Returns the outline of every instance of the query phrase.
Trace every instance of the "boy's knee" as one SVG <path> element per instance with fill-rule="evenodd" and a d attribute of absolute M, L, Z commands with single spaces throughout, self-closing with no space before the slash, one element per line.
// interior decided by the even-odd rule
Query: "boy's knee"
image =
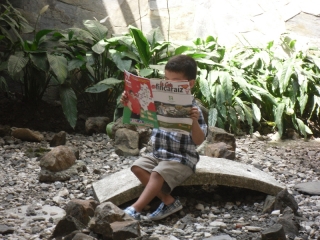
<path fill-rule="evenodd" d="M 132 165 L 131 170 L 134 174 L 140 173 L 138 172 L 142 172 L 140 171 L 143 170 L 143 169 L 137 166 L 133 166 Z"/>

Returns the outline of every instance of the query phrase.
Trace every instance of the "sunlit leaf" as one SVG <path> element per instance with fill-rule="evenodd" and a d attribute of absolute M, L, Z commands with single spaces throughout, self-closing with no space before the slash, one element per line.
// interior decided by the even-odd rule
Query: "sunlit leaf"
<path fill-rule="evenodd" d="M 282 116 L 284 111 L 285 105 L 284 103 L 279 103 L 276 110 L 275 119 L 276 127 L 277 125 L 279 135 L 282 136 L 283 132 L 283 125 Z"/>
<path fill-rule="evenodd" d="M 253 116 L 255 120 L 255 121 L 259 123 L 261 119 L 261 112 L 259 108 L 255 103 L 251 103 L 253 112 Z"/>
<path fill-rule="evenodd" d="M 215 126 L 217 121 L 218 112 L 216 108 L 210 108 L 209 111 L 208 122 L 209 126 Z"/>
<path fill-rule="evenodd" d="M 96 41 L 99 41 L 105 38 L 106 38 L 108 32 L 108 28 L 103 25 L 97 21 L 95 20 L 85 20 L 83 24 L 94 37 Z"/>

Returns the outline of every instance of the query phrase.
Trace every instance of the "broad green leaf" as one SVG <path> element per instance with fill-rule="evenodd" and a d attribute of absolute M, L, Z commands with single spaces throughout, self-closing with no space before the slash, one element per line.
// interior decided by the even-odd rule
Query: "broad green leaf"
<path fill-rule="evenodd" d="M 308 101 L 308 94 L 303 92 L 301 92 L 300 95 L 300 100 L 299 102 L 301 115 L 303 115 L 304 111 Z"/>
<path fill-rule="evenodd" d="M 140 30 L 135 27 L 131 26 L 129 26 L 130 35 L 131 35 L 133 39 L 139 53 L 140 58 L 145 67 L 148 67 L 150 62 L 151 56 L 150 50 L 149 43 L 148 41 Z"/>
<path fill-rule="evenodd" d="M 226 123 L 228 117 L 227 116 L 227 107 L 226 109 L 225 105 L 217 105 L 217 109 L 218 109 L 219 116 L 221 116 Z"/>
<path fill-rule="evenodd" d="M 72 70 L 80 68 L 85 62 L 85 61 L 77 59 L 72 59 L 72 60 L 68 62 L 68 71 L 72 71 Z"/>
<path fill-rule="evenodd" d="M 86 92 L 91 93 L 100 93 L 105 91 L 111 88 L 114 88 L 110 85 L 104 84 L 98 84 L 100 83 L 96 84 L 95 85 L 90 87 L 85 90 Z"/>
<path fill-rule="evenodd" d="M 74 129 L 76 125 L 77 119 L 77 98 L 75 93 L 71 87 L 61 86 L 60 89 L 60 98 L 62 106 L 63 111 L 71 127 Z"/>
<path fill-rule="evenodd" d="M 109 43 L 103 39 L 101 40 L 95 44 L 92 48 L 93 51 L 98 54 L 102 54 L 105 51 L 106 47 Z"/>
<path fill-rule="evenodd" d="M 215 84 L 215 83 L 218 79 L 219 77 L 219 73 L 221 72 L 214 70 L 210 71 L 208 74 L 208 79 L 207 77 L 209 85 L 209 86 Z"/>
<path fill-rule="evenodd" d="M 8 39 L 9 39 L 12 44 L 14 43 L 14 41 L 10 34 L 8 30 L 0 26 L 0 32 Z M 20 41 L 23 42 L 23 41 L 20 37 Z"/>
<path fill-rule="evenodd" d="M 262 101 L 261 96 L 260 94 L 250 89 L 249 90 L 250 94 L 257 99 L 261 101 Z M 250 100 L 251 98 L 251 96 L 249 95 Z"/>
<path fill-rule="evenodd" d="M 232 102 L 232 91 L 233 93 L 232 81 L 229 73 L 225 72 L 220 72 L 219 77 L 222 88 L 224 92 L 226 105 L 227 105 L 231 106 Z"/>
<path fill-rule="evenodd" d="M 189 47 L 187 46 L 181 46 L 177 48 L 176 49 L 174 53 L 174 55 L 179 55 L 189 50 Z"/>
<path fill-rule="evenodd" d="M 311 57 L 313 61 L 318 68 L 319 70 L 320 68 L 320 58 L 313 56 Z"/>
<path fill-rule="evenodd" d="M 245 121 L 245 117 L 242 107 L 239 105 L 235 105 L 234 108 L 236 111 L 238 115 L 240 120 L 243 122 Z"/>
<path fill-rule="evenodd" d="M 14 55 L 12 55 L 9 57 L 8 64 L 8 71 L 9 73 L 12 77 L 18 73 L 25 67 L 28 62 L 29 59 L 26 57 L 22 57 Z"/>
<path fill-rule="evenodd" d="M 283 133 L 283 125 L 282 116 L 284 111 L 285 105 L 285 103 L 279 103 L 276 109 L 275 118 L 275 122 L 278 129 L 278 132 L 281 137 Z"/>
<path fill-rule="evenodd" d="M 103 25 L 99 22 L 95 20 L 85 20 L 83 24 L 93 36 L 97 42 L 107 37 L 108 29 L 108 28 Z"/>
<path fill-rule="evenodd" d="M 56 76 L 60 84 L 63 84 L 66 78 L 67 78 L 68 70 L 67 60 L 66 58 L 62 56 L 58 56 L 49 54 L 47 54 L 47 59 L 48 57 L 49 64 L 52 70 Z"/>
<path fill-rule="evenodd" d="M 252 109 L 246 105 L 245 104 L 243 109 L 246 117 L 246 121 L 247 120 L 249 127 L 250 125 L 250 132 L 252 131 L 253 117 Z"/>
<path fill-rule="evenodd" d="M 141 69 L 139 72 L 139 75 L 143 77 L 151 76 L 150 75 L 154 73 L 153 69 L 147 68 L 143 68 L 145 69 Z"/>
<path fill-rule="evenodd" d="M 293 59 L 288 59 L 283 65 L 283 67 L 280 73 L 279 81 L 280 93 L 281 93 L 285 92 L 290 81 L 292 74 L 294 73 L 293 68 Z"/>
<path fill-rule="evenodd" d="M 40 42 L 41 40 L 41 38 L 42 38 L 53 31 L 54 30 L 45 29 L 43 30 L 41 30 L 36 33 L 35 40 L 37 46 Z"/>
<path fill-rule="evenodd" d="M 109 78 L 105 79 L 99 82 L 98 84 L 105 84 L 113 86 L 115 86 L 119 84 L 123 83 L 123 80 L 119 80 L 115 78 Z"/>
<path fill-rule="evenodd" d="M 45 72 L 48 72 L 50 67 L 48 62 L 47 55 L 44 53 L 34 53 L 29 55 L 31 60 L 37 68 Z"/>
<path fill-rule="evenodd" d="M 231 123 L 234 129 L 235 129 L 238 121 L 238 118 L 236 110 L 232 107 L 231 106 L 228 110 L 229 117 L 231 121 Z"/>
<path fill-rule="evenodd" d="M 74 32 L 74 35 L 79 37 L 84 40 L 86 39 L 93 40 L 94 40 L 93 35 L 89 32 L 83 29 L 77 28 L 69 28 L 69 30 Z M 101 40 L 100 38 L 99 40 Z"/>
<path fill-rule="evenodd" d="M 204 78 L 200 77 L 199 80 L 199 84 L 201 92 L 208 102 L 210 101 L 210 97 L 211 95 L 209 89 L 208 81 Z"/>
<path fill-rule="evenodd" d="M 95 75 L 94 71 L 92 67 L 92 65 L 91 67 L 89 63 L 86 63 L 86 67 L 90 74 L 94 77 Z"/>
<path fill-rule="evenodd" d="M 200 59 L 195 59 L 197 62 L 206 64 L 211 65 L 215 65 L 222 66 L 222 65 L 215 62 L 209 59 L 199 58 Z"/>
<path fill-rule="evenodd" d="M 215 126 L 217 121 L 218 112 L 216 108 L 211 108 L 209 109 L 208 124 L 210 126 Z"/>
<path fill-rule="evenodd" d="M 122 59 L 123 57 L 122 53 L 115 50 L 110 50 L 111 57 L 113 61 L 116 65 L 122 72 L 127 71 L 129 71 L 131 66 L 132 62 L 131 60 L 124 60 Z"/>
<path fill-rule="evenodd" d="M 225 93 L 221 85 L 218 85 L 216 88 L 216 94 L 215 98 L 217 103 L 218 108 L 219 107 L 225 104 Z"/>
<path fill-rule="evenodd" d="M 251 103 L 253 112 L 253 117 L 255 121 L 259 123 L 261 119 L 261 113 L 259 108 L 255 103 Z"/>

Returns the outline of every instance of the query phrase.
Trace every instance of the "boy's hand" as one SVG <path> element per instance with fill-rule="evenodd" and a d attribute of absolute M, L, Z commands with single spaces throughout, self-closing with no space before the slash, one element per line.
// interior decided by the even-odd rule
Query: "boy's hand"
<path fill-rule="evenodd" d="M 127 93 L 125 90 L 122 94 L 121 99 L 120 97 L 120 102 L 125 106 L 126 106 L 128 102 L 128 98 Z"/>
<path fill-rule="evenodd" d="M 194 121 L 192 122 L 197 122 L 199 118 L 199 114 L 200 115 L 197 107 L 192 107 L 192 109 L 190 111 L 190 118 Z"/>

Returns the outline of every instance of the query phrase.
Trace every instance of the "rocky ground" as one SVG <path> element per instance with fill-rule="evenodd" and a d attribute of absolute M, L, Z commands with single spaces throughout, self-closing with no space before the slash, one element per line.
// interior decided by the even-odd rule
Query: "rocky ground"
<path fill-rule="evenodd" d="M 104 134 L 96 134 L 89 136 L 74 133 L 67 135 L 67 144 L 80 150 L 80 159 L 86 163 L 87 171 L 80 174 L 65 182 L 43 183 L 38 181 L 40 169 L 38 156 L 50 148 L 47 140 L 39 143 L 25 142 L 10 138 L 0 138 L 0 239 L 48 239 L 52 232 L 65 205 L 73 198 L 84 199 L 94 199 L 92 183 L 106 176 L 129 166 L 137 157 L 124 157 L 118 156 L 114 153 L 113 142 Z M 216 186 L 208 186 L 180 187 L 174 190 L 173 195 L 178 195 L 184 206 L 183 210 L 161 221 L 153 222 L 141 220 L 141 232 L 146 235 L 146 239 L 179 239 L 260 239 L 262 231 L 275 224 L 280 216 L 279 212 L 267 213 L 262 213 L 266 195 L 261 193 L 248 190 Z M 236 161 L 251 164 L 260 169 L 267 172 L 280 182 L 287 186 L 289 193 L 293 195 L 299 206 L 298 213 L 302 216 L 297 220 L 301 227 L 296 237 L 288 236 L 288 239 L 320 239 L 320 195 L 308 195 L 297 191 L 294 186 L 298 183 L 319 181 L 320 175 L 320 141 L 316 139 L 308 141 L 298 140 L 289 140 L 272 143 L 265 138 L 258 139 L 257 137 L 244 136 L 237 139 L 237 146 Z M 41 132 L 49 141 L 55 133 L 51 132 Z M 158 203 L 156 200 L 150 204 L 150 208 L 156 207 Z M 128 203 L 119 207 L 124 208 Z M 146 209 L 145 214 L 150 210 Z"/>

